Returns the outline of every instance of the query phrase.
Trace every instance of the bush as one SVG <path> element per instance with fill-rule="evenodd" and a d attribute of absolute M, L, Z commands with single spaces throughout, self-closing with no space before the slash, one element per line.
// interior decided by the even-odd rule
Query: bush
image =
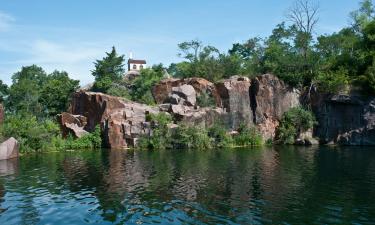
<path fill-rule="evenodd" d="M 25 152 L 36 151 L 45 149 L 51 146 L 52 141 L 59 133 L 59 128 L 57 124 L 51 120 L 38 121 L 35 116 L 8 115 L 5 120 L 1 128 L 1 136 L 6 137 L 13 137 L 17 139 L 20 143 L 20 151 Z"/>
<path fill-rule="evenodd" d="M 153 128 L 152 131 L 152 135 L 148 135 L 148 134 L 141 136 L 138 143 L 138 147 L 142 149 L 153 149 L 151 150 L 160 149 L 165 149 L 170 147 L 171 143 L 171 135 L 169 127 L 168 129 L 168 124 L 171 123 L 172 119 L 170 115 L 165 113 L 160 113 L 158 114 L 149 114 L 146 116 L 146 120 L 150 122 L 151 122 Z"/>
<path fill-rule="evenodd" d="M 320 89 L 330 93 L 337 93 L 346 89 L 349 85 L 349 80 L 348 71 L 342 68 L 337 71 L 320 72 L 316 78 L 315 82 L 317 83 Z"/>
<path fill-rule="evenodd" d="M 197 97 L 197 105 L 201 107 L 215 107 L 216 105 L 214 98 L 208 94 L 204 92 L 200 93 Z"/>
<path fill-rule="evenodd" d="M 246 126 L 245 124 L 241 124 L 238 130 L 239 134 L 233 137 L 235 145 L 240 146 L 259 146 L 263 144 L 262 136 L 261 135 L 256 128 L 252 126 L 250 127 Z"/>
<path fill-rule="evenodd" d="M 222 148 L 223 147 L 229 147 L 233 146 L 233 138 L 227 132 L 227 131 L 223 125 L 219 123 L 220 124 L 216 124 L 209 128 L 208 133 L 209 137 L 211 137 L 213 142 L 213 145 L 216 147 Z"/>
<path fill-rule="evenodd" d="M 276 137 L 278 141 L 284 144 L 293 144 L 296 137 L 299 133 L 304 132 L 312 128 L 317 124 L 315 117 L 311 111 L 306 110 L 301 107 L 295 107 L 284 113 L 283 115 L 276 133 Z"/>
<path fill-rule="evenodd" d="M 173 146 L 177 147 L 178 148 L 187 148 L 192 149 L 190 148 L 199 149 L 208 149 L 212 148 L 212 139 L 209 137 L 208 132 L 205 128 L 198 126 L 188 126 L 184 124 L 180 124 L 175 133 L 172 139 L 173 141 Z"/>
<path fill-rule="evenodd" d="M 76 139 L 69 137 L 67 139 L 63 139 L 60 134 L 60 127 L 53 121 L 48 119 L 40 121 L 37 120 L 35 116 L 8 115 L 0 129 L 0 136 L 4 138 L 14 137 L 20 142 L 20 151 L 26 153 L 26 152 L 41 151 L 51 150 L 80 149 L 86 149 L 88 148 L 93 149 L 101 147 L 101 138 L 100 127 L 96 127 L 95 131 L 80 138 Z"/>

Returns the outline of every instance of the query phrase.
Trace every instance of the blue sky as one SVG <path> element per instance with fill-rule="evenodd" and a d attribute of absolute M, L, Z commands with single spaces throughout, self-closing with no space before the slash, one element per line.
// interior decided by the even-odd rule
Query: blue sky
<path fill-rule="evenodd" d="M 128 56 L 131 51 L 136 58 L 146 59 L 149 64 L 163 63 L 167 64 L 182 60 L 177 57 L 177 43 L 198 38 L 206 44 L 212 45 L 223 51 L 229 49 L 234 42 L 242 42 L 251 37 L 264 37 L 270 34 L 275 25 L 284 20 L 286 11 L 292 4 L 294 0 L 151 0 L 109 0 L 103 1 L 95 0 L 65 0 L 61 1 L 41 0 L 0 0 L 0 79 L 10 85 L 11 76 L 23 66 L 34 64 L 41 65 L 48 73 L 55 69 L 68 71 L 72 78 L 79 79 L 83 85 L 94 80 L 89 71 L 93 69 L 93 60 L 103 58 L 105 51 L 109 51 L 111 46 L 115 46 L 119 52 Z M 320 0 L 320 18 L 317 33 L 332 33 L 349 24 L 348 14 L 358 8 L 359 0 Z"/>

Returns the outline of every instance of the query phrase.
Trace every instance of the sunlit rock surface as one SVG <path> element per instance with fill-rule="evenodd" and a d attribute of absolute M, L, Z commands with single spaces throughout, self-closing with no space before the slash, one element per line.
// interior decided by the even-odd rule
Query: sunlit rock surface
<path fill-rule="evenodd" d="M 16 158 L 19 156 L 19 142 L 14 138 L 12 137 L 0 144 L 0 160 L 2 160 Z"/>

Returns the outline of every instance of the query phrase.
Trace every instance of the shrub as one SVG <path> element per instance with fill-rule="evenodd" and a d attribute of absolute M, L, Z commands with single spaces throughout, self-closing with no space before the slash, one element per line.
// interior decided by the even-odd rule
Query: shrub
<path fill-rule="evenodd" d="M 349 80 L 348 71 L 342 68 L 336 71 L 320 72 L 316 78 L 315 82 L 317 83 L 321 90 L 323 90 L 330 93 L 336 93 L 343 90 L 349 86 Z"/>
<path fill-rule="evenodd" d="M 142 149 L 165 149 L 170 147 L 171 143 L 171 135 L 169 127 L 168 129 L 168 124 L 171 123 L 172 119 L 170 115 L 165 113 L 161 113 L 157 114 L 149 114 L 146 116 L 146 120 L 150 122 L 151 122 L 153 128 L 152 131 L 152 135 L 148 135 L 148 134 L 141 136 L 138 143 L 138 147 Z"/>
<path fill-rule="evenodd" d="M 197 97 L 197 105 L 203 107 L 215 107 L 216 105 L 214 98 L 207 93 L 205 92 L 200 93 Z"/>
<path fill-rule="evenodd" d="M 296 137 L 299 133 L 304 132 L 312 128 L 317 124 L 315 117 L 311 111 L 306 110 L 301 107 L 296 107 L 289 110 L 289 111 L 285 112 L 281 119 L 279 127 L 278 126 L 276 137 L 278 141 L 284 144 L 293 144 Z"/>
<path fill-rule="evenodd" d="M 222 147 L 229 147 L 233 146 L 233 138 L 228 134 L 226 129 L 225 128 L 222 124 L 218 123 L 209 128 L 208 133 L 209 137 L 211 137 L 213 142 L 213 146 L 221 148 Z"/>
<path fill-rule="evenodd" d="M 233 137 L 235 145 L 240 146 L 259 146 L 263 144 L 262 136 L 261 135 L 255 127 L 251 126 L 249 127 L 244 124 L 241 124 L 238 130 L 239 134 Z"/>
<path fill-rule="evenodd" d="M 208 149 L 212 148 L 212 139 L 209 137 L 208 132 L 205 128 L 198 126 L 188 126 L 184 124 L 180 124 L 175 133 L 172 139 L 174 143 L 174 146 L 178 148 L 185 148 L 204 149 Z"/>
<path fill-rule="evenodd" d="M 85 135 L 80 138 L 75 139 L 71 136 L 68 137 L 62 145 L 63 149 L 79 150 L 80 149 L 97 149 L 101 147 L 102 145 L 101 133 L 100 128 L 99 126 L 96 126 L 94 132 Z"/>
<path fill-rule="evenodd" d="M 30 116 L 22 115 L 24 116 L 16 115 L 7 115 L 6 119 L 1 127 L 1 136 L 6 137 L 14 137 L 19 141 L 21 146 L 20 149 L 21 152 L 26 152 L 42 150 L 47 148 L 51 145 L 53 138 L 59 134 L 59 128 L 57 124 L 51 120 L 38 121 L 35 116 Z"/>

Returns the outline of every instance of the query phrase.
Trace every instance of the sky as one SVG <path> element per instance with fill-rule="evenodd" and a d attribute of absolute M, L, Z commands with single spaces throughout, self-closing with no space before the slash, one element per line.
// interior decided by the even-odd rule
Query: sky
<path fill-rule="evenodd" d="M 177 56 L 178 50 L 178 43 L 195 39 L 199 39 L 205 44 L 213 45 L 222 51 L 227 51 L 235 42 L 242 42 L 252 37 L 265 37 L 269 35 L 274 27 L 285 19 L 286 12 L 295 0 L 116 0 L 64 0 L 60 1 L 42 0 L 0 0 L 0 79 L 7 84 L 11 84 L 11 76 L 23 66 L 35 64 L 41 66 L 48 72 L 55 70 L 66 70 L 72 78 L 80 80 L 82 85 L 92 82 L 93 78 L 90 72 L 93 68 L 93 62 L 104 57 L 106 52 L 110 51 L 114 45 L 118 52 L 128 57 L 131 51 L 136 59 L 146 59 L 148 64 L 162 63 L 166 65 L 183 60 Z M 349 24 L 349 13 L 358 8 L 359 0 L 320 0 L 320 18 L 317 29 L 318 34 L 327 34 L 337 31 Z"/>

